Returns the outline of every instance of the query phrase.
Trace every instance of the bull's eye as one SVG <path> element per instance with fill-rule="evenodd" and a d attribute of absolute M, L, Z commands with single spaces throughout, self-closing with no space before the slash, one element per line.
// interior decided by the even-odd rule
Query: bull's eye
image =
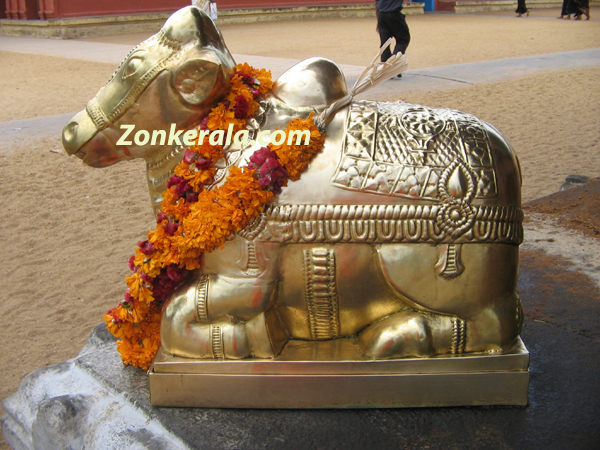
<path fill-rule="evenodd" d="M 172 77 L 171 81 L 172 85 L 179 93 L 186 102 L 195 105 L 199 105 L 208 98 L 215 88 L 220 72 L 220 65 L 203 59 L 194 59 L 186 62 L 172 73 Z"/>
<path fill-rule="evenodd" d="M 196 82 L 192 79 L 187 78 L 182 81 L 178 87 L 179 87 L 180 91 L 183 94 L 193 94 L 196 89 Z"/>
<path fill-rule="evenodd" d="M 128 61 L 123 75 L 123 79 L 126 79 L 135 74 L 142 65 L 143 61 L 143 58 L 137 57 L 133 57 Z"/>

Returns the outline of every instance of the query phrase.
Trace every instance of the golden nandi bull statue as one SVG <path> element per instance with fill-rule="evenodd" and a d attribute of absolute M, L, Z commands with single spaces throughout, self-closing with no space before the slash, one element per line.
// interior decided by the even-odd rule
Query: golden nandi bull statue
<path fill-rule="evenodd" d="M 513 150 L 495 128 L 466 113 L 409 104 L 355 101 L 338 112 L 328 125 L 325 145 L 299 181 L 291 182 L 252 224 L 228 241 L 223 248 L 206 255 L 194 279 L 181 286 L 164 307 L 161 328 L 163 350 L 178 357 L 219 359 L 276 358 L 289 341 L 350 340 L 367 359 L 393 359 L 476 352 L 501 353 L 512 349 L 522 328 L 522 309 L 516 290 L 522 227 L 519 165 Z M 148 130 L 191 127 L 200 122 L 227 90 L 234 61 L 212 21 L 197 8 L 187 7 L 174 14 L 159 33 L 133 49 L 105 87 L 64 129 L 63 140 L 66 151 L 94 167 L 103 167 L 132 158 L 145 158 L 151 198 L 156 212 L 173 169 L 183 156 L 183 149 L 174 143 L 118 146 L 125 124 Z M 308 116 L 347 94 L 345 78 L 333 62 L 315 57 L 299 64 L 280 76 L 253 123 L 254 129 L 283 129 L 291 118 Z M 250 156 L 260 145 L 236 148 L 233 144 L 220 172 L 225 174 L 231 165 L 246 165 Z"/>

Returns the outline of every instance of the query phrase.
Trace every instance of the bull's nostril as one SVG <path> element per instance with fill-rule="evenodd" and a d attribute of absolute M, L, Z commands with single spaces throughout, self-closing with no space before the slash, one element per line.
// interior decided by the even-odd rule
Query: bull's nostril
<path fill-rule="evenodd" d="M 73 142 L 75 138 L 77 132 L 78 124 L 77 122 L 71 122 L 64 128 L 63 133 L 63 137 L 65 142 Z"/>
<path fill-rule="evenodd" d="M 72 155 L 76 152 L 97 133 L 97 129 L 95 125 L 86 110 L 84 110 L 74 115 L 64 128 L 62 134 L 62 142 L 67 154 Z"/>

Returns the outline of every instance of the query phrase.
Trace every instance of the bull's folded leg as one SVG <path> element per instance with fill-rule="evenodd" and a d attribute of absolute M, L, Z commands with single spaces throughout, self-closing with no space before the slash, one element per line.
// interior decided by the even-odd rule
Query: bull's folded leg
<path fill-rule="evenodd" d="M 199 274 L 195 280 L 181 287 L 166 304 L 161 323 L 161 337 L 163 349 L 170 354 L 183 357 L 196 358 L 239 359 L 247 357 L 272 358 L 278 354 L 287 341 L 287 336 L 275 311 L 270 306 L 274 283 L 258 278 L 232 278 L 214 274 Z"/>
<path fill-rule="evenodd" d="M 462 353 L 465 347 L 466 335 L 466 323 L 457 317 L 420 312 L 412 310 L 405 310 L 389 316 L 368 326 L 359 334 L 358 343 L 365 354 L 371 358 L 380 359 L 387 359 L 409 357 L 425 357 L 438 354 L 455 353 Z"/>
<path fill-rule="evenodd" d="M 180 342 L 178 348 L 170 350 L 179 356 L 202 358 L 229 359 L 239 359 L 250 356 L 250 352 L 246 327 L 245 323 L 229 323 L 221 322 L 213 324 L 190 324 L 188 330 L 186 330 L 186 341 Z"/>
<path fill-rule="evenodd" d="M 168 346 L 164 349 L 171 354 L 185 357 L 223 359 L 240 359 L 248 357 L 271 358 L 275 355 L 273 348 L 277 348 L 277 341 L 272 344 L 267 327 L 267 319 L 265 313 L 262 313 L 247 323 L 219 322 L 210 324 L 196 323 L 189 324 L 179 340 L 172 335 L 162 341 Z M 171 342 L 176 343 L 176 347 L 170 347 Z"/>
<path fill-rule="evenodd" d="M 502 352 L 511 349 L 520 333 L 523 321 L 522 308 L 517 296 L 515 306 L 512 298 L 500 303 L 504 308 L 497 306 L 485 309 L 476 317 L 465 319 L 451 315 L 439 314 L 409 309 L 392 314 L 370 325 L 361 331 L 358 338 L 358 343 L 367 356 L 378 359 L 400 358 L 413 356 L 422 357 L 444 354 L 455 354 L 475 352 Z"/>

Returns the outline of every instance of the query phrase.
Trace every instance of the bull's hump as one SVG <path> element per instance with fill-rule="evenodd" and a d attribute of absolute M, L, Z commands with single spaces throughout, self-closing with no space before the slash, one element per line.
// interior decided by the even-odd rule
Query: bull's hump
<path fill-rule="evenodd" d="M 310 58 L 299 63 L 291 68 L 278 78 L 272 91 L 273 95 L 290 107 L 309 107 L 318 108 L 327 106 L 347 95 L 346 81 L 342 71 L 334 62 L 324 58 Z"/>

